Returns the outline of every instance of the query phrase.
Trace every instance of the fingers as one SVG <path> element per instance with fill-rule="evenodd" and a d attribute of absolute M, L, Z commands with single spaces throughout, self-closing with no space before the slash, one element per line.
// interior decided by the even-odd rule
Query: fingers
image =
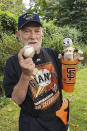
<path fill-rule="evenodd" d="M 74 60 L 79 58 L 81 56 L 79 54 L 77 55 L 78 54 L 74 54 Z"/>
<path fill-rule="evenodd" d="M 26 49 L 23 48 L 19 51 L 18 56 L 19 61 L 23 60 L 24 58 L 23 59 L 24 50 Z"/>
<path fill-rule="evenodd" d="M 32 58 L 28 57 L 26 59 L 23 57 L 24 55 L 25 48 L 23 48 L 19 51 L 18 55 L 18 59 L 20 64 L 26 64 L 24 65 L 30 64 L 34 64 Z"/>
<path fill-rule="evenodd" d="M 78 54 L 77 56 L 75 53 L 74 57 L 74 61 L 76 58 L 79 62 L 80 61 L 84 60 L 84 57 L 82 57 Z"/>
<path fill-rule="evenodd" d="M 19 51 L 18 56 L 19 63 L 23 73 L 30 76 L 31 75 L 33 74 L 33 71 L 35 67 L 35 65 L 32 59 L 33 58 L 27 57 L 26 59 L 23 57 L 24 55 L 25 48 L 23 48 Z"/>
<path fill-rule="evenodd" d="M 27 58 L 22 61 L 22 62 L 27 66 L 34 64 L 33 60 L 31 59 L 33 58 Z"/>
<path fill-rule="evenodd" d="M 78 57 L 80 58 L 77 60 L 82 61 L 84 60 L 84 57 Z"/>

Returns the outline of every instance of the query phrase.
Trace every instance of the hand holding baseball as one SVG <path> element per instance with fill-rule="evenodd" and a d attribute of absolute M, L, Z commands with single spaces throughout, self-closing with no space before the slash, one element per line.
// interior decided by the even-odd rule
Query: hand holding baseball
<path fill-rule="evenodd" d="M 34 56 L 35 52 L 34 48 L 30 46 L 24 46 L 26 47 L 22 48 L 18 54 L 18 58 L 20 66 L 22 70 L 22 71 L 24 74 L 29 76 L 33 74 L 33 71 L 35 67 L 35 63 L 34 65 L 32 58 Z M 27 57 L 25 58 L 25 60 L 23 56 Z"/>

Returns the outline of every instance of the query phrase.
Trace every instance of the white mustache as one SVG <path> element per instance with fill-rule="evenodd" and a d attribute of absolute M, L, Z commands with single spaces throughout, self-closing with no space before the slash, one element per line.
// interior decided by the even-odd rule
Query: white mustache
<path fill-rule="evenodd" d="M 35 40 L 29 40 L 26 42 L 31 43 L 37 43 L 39 41 Z"/>

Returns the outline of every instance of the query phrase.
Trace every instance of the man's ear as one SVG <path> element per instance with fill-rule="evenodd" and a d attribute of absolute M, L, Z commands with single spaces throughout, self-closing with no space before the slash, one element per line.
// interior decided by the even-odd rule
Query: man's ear
<path fill-rule="evenodd" d="M 18 30 L 16 30 L 15 35 L 18 41 L 20 41 L 20 34 Z"/>

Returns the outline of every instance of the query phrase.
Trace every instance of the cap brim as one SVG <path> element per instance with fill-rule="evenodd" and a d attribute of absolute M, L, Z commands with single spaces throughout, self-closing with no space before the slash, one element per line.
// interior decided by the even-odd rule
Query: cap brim
<path fill-rule="evenodd" d="M 32 20 L 34 21 L 29 21 L 25 22 L 20 28 L 17 29 L 20 30 L 21 29 L 29 23 L 34 22 L 35 22 L 42 27 L 42 24 L 39 22 Z"/>

